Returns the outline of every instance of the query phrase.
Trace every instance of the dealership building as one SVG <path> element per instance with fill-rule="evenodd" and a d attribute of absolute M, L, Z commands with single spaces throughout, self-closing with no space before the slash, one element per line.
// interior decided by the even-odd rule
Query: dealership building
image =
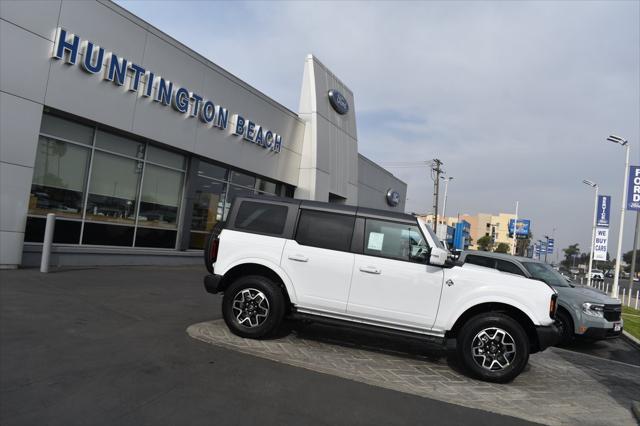
<path fill-rule="evenodd" d="M 199 261 L 205 237 L 217 222 L 224 220 L 235 195 L 264 194 L 404 211 L 406 184 L 358 153 L 354 96 L 347 86 L 314 56 L 301 57 L 302 85 L 298 112 L 294 112 L 112 2 L 102 0 L 81 2 L 48 0 L 38 2 L 0 1 L 0 267 L 32 266 L 39 263 L 47 213 L 56 214 L 52 265 L 140 264 L 187 264 Z"/>

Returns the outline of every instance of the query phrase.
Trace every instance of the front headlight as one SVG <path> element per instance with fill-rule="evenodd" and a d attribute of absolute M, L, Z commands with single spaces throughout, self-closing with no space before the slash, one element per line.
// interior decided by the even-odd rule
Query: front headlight
<path fill-rule="evenodd" d="M 601 318 L 603 318 L 604 309 L 604 305 L 595 303 L 586 302 L 582 304 L 582 309 L 585 314 L 596 317 Z"/>

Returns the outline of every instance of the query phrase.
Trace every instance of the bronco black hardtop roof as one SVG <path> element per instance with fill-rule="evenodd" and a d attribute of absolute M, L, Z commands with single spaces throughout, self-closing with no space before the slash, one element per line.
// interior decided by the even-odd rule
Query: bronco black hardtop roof
<path fill-rule="evenodd" d="M 411 214 L 392 212 L 385 210 L 339 204 L 327 202 L 305 200 L 301 200 L 283 197 L 263 195 L 243 195 L 236 197 L 237 202 L 244 199 L 251 200 L 258 200 L 274 203 L 285 203 L 291 205 L 296 205 L 300 208 L 312 210 L 319 210 L 336 213 L 364 217 L 374 219 L 400 221 L 414 224 L 417 218 Z"/>

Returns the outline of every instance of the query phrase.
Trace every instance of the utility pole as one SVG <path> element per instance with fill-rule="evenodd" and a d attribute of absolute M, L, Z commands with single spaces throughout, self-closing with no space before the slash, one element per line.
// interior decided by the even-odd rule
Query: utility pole
<path fill-rule="evenodd" d="M 434 218 L 434 225 L 433 229 L 437 236 L 438 214 L 438 206 L 439 190 L 439 186 L 440 176 L 443 171 L 441 168 L 443 162 L 437 158 L 432 161 L 432 178 L 434 182 L 434 202 L 433 206 Z"/>
<path fill-rule="evenodd" d="M 636 254 L 638 246 L 638 242 L 640 231 L 640 211 L 636 211 L 636 225 L 635 229 L 634 240 L 632 250 L 632 256 L 630 273 L 629 286 L 629 298 L 630 300 L 632 292 L 635 274 L 636 262 Z"/>

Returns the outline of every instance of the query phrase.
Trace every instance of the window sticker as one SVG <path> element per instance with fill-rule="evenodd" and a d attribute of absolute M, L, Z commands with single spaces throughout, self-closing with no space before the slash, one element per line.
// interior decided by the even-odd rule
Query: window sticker
<path fill-rule="evenodd" d="M 370 232 L 369 236 L 367 249 L 370 250 L 382 251 L 384 237 L 383 233 Z"/>

